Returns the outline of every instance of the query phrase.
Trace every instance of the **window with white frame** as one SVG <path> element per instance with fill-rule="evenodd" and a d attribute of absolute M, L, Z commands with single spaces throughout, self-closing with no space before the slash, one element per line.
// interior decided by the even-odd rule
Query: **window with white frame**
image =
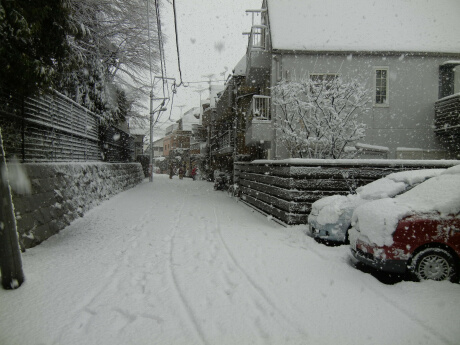
<path fill-rule="evenodd" d="M 388 67 L 375 67 L 375 76 L 374 74 L 375 81 L 375 85 L 374 106 L 389 106 L 389 88 Z"/>

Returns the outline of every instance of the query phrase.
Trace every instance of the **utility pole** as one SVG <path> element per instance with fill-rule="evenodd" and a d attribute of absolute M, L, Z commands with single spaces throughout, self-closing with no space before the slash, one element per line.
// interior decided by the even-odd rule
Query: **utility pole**
<path fill-rule="evenodd" d="M 174 107 L 180 108 L 180 112 L 181 110 L 180 115 L 180 119 L 182 119 L 183 114 L 183 110 L 182 109 L 187 105 L 179 105 Z"/>
<path fill-rule="evenodd" d="M 149 182 L 153 182 L 153 135 L 154 119 L 154 115 L 157 111 L 159 113 L 158 118 L 159 118 L 161 112 L 168 110 L 164 107 L 165 101 L 169 99 L 169 97 L 158 98 L 154 98 L 153 93 L 153 85 L 150 94 L 150 109 L 149 113 L 150 123 L 150 153 L 149 176 Z M 175 78 L 170 78 L 162 76 L 155 76 L 154 81 L 157 79 L 161 79 L 163 83 L 168 80 L 173 80 L 175 85 Z M 159 110 L 153 110 L 153 104 L 154 100 L 162 100 Z"/>
<path fill-rule="evenodd" d="M 169 98 L 159 98 L 163 101 L 162 102 L 160 106 L 160 109 L 154 111 L 153 108 L 153 101 L 155 100 L 153 96 L 153 89 L 150 94 L 150 112 L 149 116 L 150 120 L 150 153 L 149 174 L 149 182 L 153 182 L 153 157 L 154 153 L 153 144 L 153 135 L 154 119 L 154 115 L 156 111 L 160 114 L 163 110 L 164 111 L 168 110 L 164 107 L 165 100 Z"/>
<path fill-rule="evenodd" d="M 22 262 L 18 238 L 16 222 L 14 213 L 10 185 L 9 187 L 8 173 L 0 130 L 0 154 L 1 152 L 0 162 L 0 188 L 0 267 L 2 279 L 2 285 L 4 289 L 15 289 L 21 286 L 25 279 L 22 268 Z"/>

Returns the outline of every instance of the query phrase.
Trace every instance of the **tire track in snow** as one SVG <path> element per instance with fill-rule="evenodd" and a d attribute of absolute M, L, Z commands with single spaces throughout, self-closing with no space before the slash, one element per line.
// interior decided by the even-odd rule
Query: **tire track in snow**
<path fill-rule="evenodd" d="M 221 233 L 220 227 L 220 223 L 217 216 L 216 207 L 214 206 L 213 208 L 215 219 L 217 233 L 220 240 L 229 258 L 231 259 L 233 263 L 243 275 L 252 287 L 272 309 L 273 309 L 296 331 L 305 337 L 305 341 L 310 335 L 298 326 L 273 302 L 261 286 L 258 285 L 238 262 L 235 256 L 226 243 Z"/>
<path fill-rule="evenodd" d="M 177 233 L 179 227 L 180 217 L 176 217 L 173 227 L 173 231 L 169 241 L 170 246 L 169 249 L 169 261 L 167 266 L 175 291 L 178 296 L 182 306 L 186 313 L 192 325 L 198 336 L 203 344 L 208 345 L 210 344 L 206 339 L 203 331 L 197 321 L 192 309 L 187 301 L 186 297 L 181 288 L 176 275 L 174 271 L 174 262 L 173 258 L 174 244 L 174 239 Z M 176 214 L 181 214 L 185 204 L 185 198 L 181 198 L 182 201 L 180 206 L 175 210 Z"/>
<path fill-rule="evenodd" d="M 117 263 L 111 264 L 104 275 L 103 283 L 99 285 L 96 289 L 92 291 L 91 295 L 86 295 L 80 303 L 76 306 L 76 310 L 68 323 L 62 327 L 53 343 L 54 344 L 63 344 L 63 338 L 71 329 L 79 331 L 86 330 L 91 319 L 97 314 L 92 307 L 99 297 L 105 293 L 109 287 L 113 286 L 115 282 L 119 281 L 119 274 L 123 272 L 120 268 L 128 257 L 129 250 L 133 242 L 127 238 L 130 236 L 134 240 L 138 238 L 139 228 L 147 222 L 150 216 L 151 210 L 150 208 L 145 211 L 140 219 L 140 223 L 136 223 L 135 225 L 130 227 L 130 231 L 124 234 L 121 239 L 127 243 L 116 256 Z M 116 239 L 120 239 L 119 235 Z"/>

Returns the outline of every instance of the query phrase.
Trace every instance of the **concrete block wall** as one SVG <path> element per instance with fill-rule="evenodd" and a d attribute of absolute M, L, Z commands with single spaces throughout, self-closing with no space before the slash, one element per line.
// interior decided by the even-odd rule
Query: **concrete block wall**
<path fill-rule="evenodd" d="M 104 163 L 94 162 L 92 163 L 32 163 L 20 164 L 26 173 L 31 184 L 32 190 L 30 195 L 21 195 L 13 192 L 13 197 L 19 237 L 25 248 L 31 248 L 57 233 L 68 225 L 75 219 L 82 216 L 85 212 L 114 195 L 141 183 L 144 178 L 141 163 Z"/>
<path fill-rule="evenodd" d="M 405 170 L 412 170 L 438 168 L 447 168 L 460 163 L 460 161 L 448 160 L 393 160 L 375 159 L 367 160 L 363 159 L 349 160 L 289 159 L 285 160 L 269 161 L 262 160 L 245 163 L 234 163 L 235 173 L 235 181 L 240 187 L 242 200 L 253 207 L 284 222 L 289 225 L 306 224 L 312 203 L 323 197 L 336 194 L 344 195 L 355 191 L 357 187 L 367 184 L 390 173 Z"/>

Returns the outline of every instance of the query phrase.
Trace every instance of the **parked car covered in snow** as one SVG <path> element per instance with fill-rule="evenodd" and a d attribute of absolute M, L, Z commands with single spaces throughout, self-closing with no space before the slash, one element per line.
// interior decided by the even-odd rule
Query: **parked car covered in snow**
<path fill-rule="evenodd" d="M 414 280 L 457 280 L 460 266 L 460 165 L 448 169 L 440 175 L 424 182 L 405 193 L 393 198 L 386 198 L 361 205 L 354 212 L 352 221 L 354 226 L 350 231 L 351 250 L 354 257 L 365 264 L 384 271 L 404 274 L 409 273 Z"/>
<path fill-rule="evenodd" d="M 312 209 L 308 219 L 309 229 L 311 234 L 314 238 L 323 240 L 327 242 L 348 243 L 348 230 L 350 229 L 353 212 L 358 206 L 370 201 L 389 197 L 393 197 L 406 191 L 412 188 L 416 185 L 432 177 L 437 176 L 446 169 L 423 169 L 425 170 L 405 171 L 390 174 L 383 178 L 379 179 L 357 189 L 356 194 L 330 196 L 320 199 L 312 204 Z"/>

